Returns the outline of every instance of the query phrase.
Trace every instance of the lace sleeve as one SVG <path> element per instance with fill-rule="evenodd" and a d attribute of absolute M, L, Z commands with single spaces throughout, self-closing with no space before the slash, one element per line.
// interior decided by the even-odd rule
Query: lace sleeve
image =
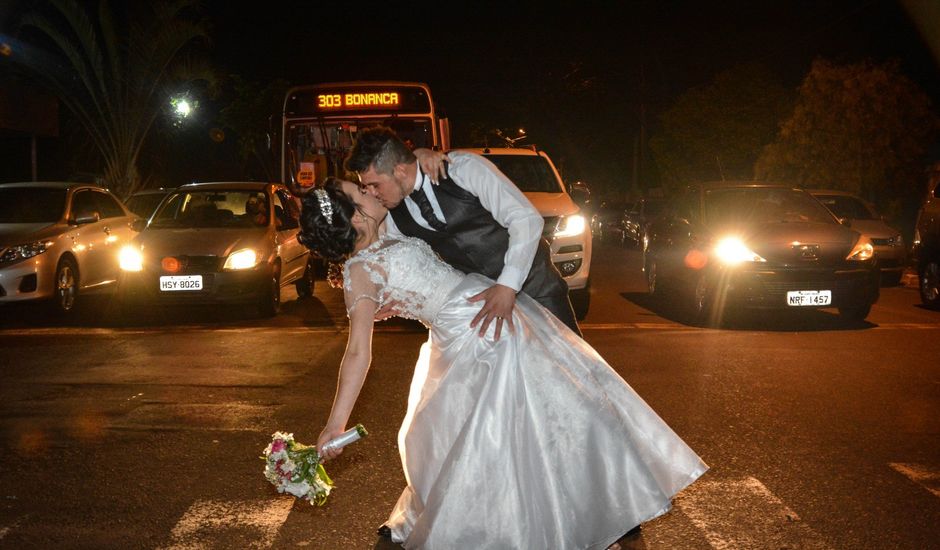
<path fill-rule="evenodd" d="M 385 271 L 376 263 L 364 260 L 355 260 L 347 262 L 344 272 L 344 293 L 347 316 L 360 304 L 365 302 L 374 312 L 383 302 L 384 289 L 387 278 Z"/>

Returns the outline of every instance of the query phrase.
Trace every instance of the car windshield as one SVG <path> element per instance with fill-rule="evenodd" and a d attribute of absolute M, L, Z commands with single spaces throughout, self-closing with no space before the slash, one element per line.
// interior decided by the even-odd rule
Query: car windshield
<path fill-rule="evenodd" d="M 494 163 L 500 171 L 504 174 L 523 192 L 535 192 L 558 193 L 564 192 L 561 185 L 547 160 L 543 157 L 534 155 L 484 155 L 487 159 Z"/>
<path fill-rule="evenodd" d="M 794 189 L 749 187 L 745 188 L 731 188 L 708 190 L 705 196 L 705 222 L 710 225 L 806 222 L 835 223 L 834 218 L 822 205 L 805 192 Z"/>
<path fill-rule="evenodd" d="M 144 193 L 132 196 L 125 201 L 126 206 L 135 214 L 144 218 L 148 218 L 152 215 L 162 199 L 165 197 L 165 193 Z"/>
<path fill-rule="evenodd" d="M 246 228 L 266 226 L 269 210 L 265 193 L 261 191 L 212 189 L 174 193 L 154 215 L 148 227 L 153 228 Z"/>
<path fill-rule="evenodd" d="M 53 223 L 59 220 L 64 212 L 67 193 L 65 189 L 25 187 L 0 188 L 0 223 Z"/>
<path fill-rule="evenodd" d="M 877 218 L 862 201 L 856 197 L 843 195 L 815 195 L 832 213 L 841 218 L 857 220 L 870 220 Z"/>

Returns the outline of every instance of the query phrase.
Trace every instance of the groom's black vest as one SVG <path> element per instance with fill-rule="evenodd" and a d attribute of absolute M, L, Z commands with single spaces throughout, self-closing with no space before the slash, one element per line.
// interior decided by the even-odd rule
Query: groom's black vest
<path fill-rule="evenodd" d="M 498 278 L 504 267 L 504 258 L 509 242 L 509 231 L 497 222 L 490 211 L 483 206 L 477 197 L 448 178 L 442 178 L 432 190 L 443 213 L 447 227 L 445 231 L 436 231 L 422 227 L 414 220 L 403 201 L 390 212 L 397 227 L 405 235 L 419 238 L 427 242 L 443 260 L 464 273 L 479 273 L 494 280 Z M 553 312 L 561 320 L 580 335 L 568 297 L 567 284 L 551 261 L 550 246 L 545 239 L 541 238 L 530 270 L 521 290 Z"/>

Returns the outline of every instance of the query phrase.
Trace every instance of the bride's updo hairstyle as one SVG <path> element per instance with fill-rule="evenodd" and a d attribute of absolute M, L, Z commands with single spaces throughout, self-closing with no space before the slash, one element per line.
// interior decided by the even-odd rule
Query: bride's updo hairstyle
<path fill-rule="evenodd" d="M 298 241 L 324 260 L 335 263 L 342 263 L 353 251 L 358 235 L 350 221 L 356 210 L 354 203 L 346 196 L 342 189 L 342 180 L 331 177 L 326 179 L 322 186 L 305 194 L 302 200 L 301 227 L 298 236 Z"/>

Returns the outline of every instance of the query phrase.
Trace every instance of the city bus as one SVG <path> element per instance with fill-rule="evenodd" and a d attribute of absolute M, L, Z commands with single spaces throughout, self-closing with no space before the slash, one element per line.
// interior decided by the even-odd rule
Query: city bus
<path fill-rule="evenodd" d="M 390 127 L 411 146 L 447 151 L 450 147 L 450 133 L 448 120 L 440 116 L 428 86 L 419 82 L 377 81 L 354 81 L 296 86 L 287 91 L 282 112 L 281 178 L 296 194 L 302 194 L 328 176 L 344 177 L 343 160 L 362 129 L 381 125 Z"/>

